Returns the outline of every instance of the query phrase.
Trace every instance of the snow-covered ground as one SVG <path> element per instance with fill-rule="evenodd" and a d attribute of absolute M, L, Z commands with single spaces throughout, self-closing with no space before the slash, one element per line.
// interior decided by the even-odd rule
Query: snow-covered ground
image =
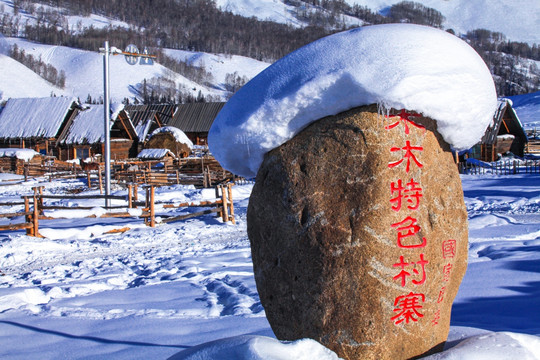
<path fill-rule="evenodd" d="M 286 344 L 275 340 L 258 297 L 253 274 L 249 243 L 246 233 L 246 210 L 252 184 L 233 187 L 237 225 L 225 223 L 211 215 L 180 222 L 159 225 L 155 228 L 145 227 L 140 219 L 83 219 L 80 212 L 62 210 L 65 219 L 40 221 L 40 232 L 46 238 L 35 238 L 24 235 L 24 231 L 0 232 L 0 359 L 165 359 L 178 353 L 177 359 L 203 354 L 205 359 L 241 358 L 260 359 L 289 359 L 292 353 L 299 359 L 336 359 L 335 355 L 309 339 Z M 432 358 L 437 359 L 478 359 L 480 355 L 490 359 L 540 359 L 540 311 L 537 306 L 540 286 L 540 175 L 462 176 L 469 215 L 470 264 L 454 305 L 449 343 L 453 348 Z M 3 175 L 0 190 L 0 202 L 19 201 L 22 194 L 32 194 L 31 186 L 44 185 L 46 194 L 57 194 L 85 186 L 84 179 L 47 182 L 44 178 L 8 185 L 6 177 L 15 179 L 15 175 Z M 158 188 L 157 199 L 176 202 L 212 199 L 214 190 L 197 190 L 191 187 L 173 186 Z M 101 200 L 55 200 L 55 204 L 95 206 L 94 213 L 103 205 Z M 128 226 L 132 229 L 122 234 L 105 234 L 110 230 Z M 22 206 L 1 207 L 3 213 L 22 210 Z M 173 212 L 158 207 L 158 215 Z M 126 194 L 125 190 L 113 188 L 115 194 Z M 49 210 L 49 216 L 59 211 Z"/>

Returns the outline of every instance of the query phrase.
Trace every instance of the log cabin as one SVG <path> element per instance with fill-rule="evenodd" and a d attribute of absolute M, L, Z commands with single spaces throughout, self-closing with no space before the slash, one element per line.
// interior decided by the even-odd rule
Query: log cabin
<path fill-rule="evenodd" d="M 43 155 L 52 156 L 58 156 L 58 150 L 56 147 L 56 141 L 68 122 L 76 115 L 81 106 L 75 98 L 65 97 L 48 97 L 46 98 L 10 98 L 0 114 L 0 148 L 15 148 L 32 149 Z"/>
<path fill-rule="evenodd" d="M 208 133 L 217 115 L 226 103 L 222 102 L 209 102 L 207 103 L 193 103 L 179 104 L 176 112 L 173 118 L 165 120 L 165 125 L 175 127 L 183 131 L 192 142 L 195 145 L 207 145 L 207 141 Z"/>
<path fill-rule="evenodd" d="M 99 154 L 104 154 L 104 146 L 105 139 L 103 105 L 85 105 L 85 108 L 79 111 L 74 117 L 70 118 L 64 129 L 58 138 L 56 145 L 58 148 L 58 160 L 84 159 L 89 157 L 93 157 Z M 138 138 L 134 127 L 129 117 L 122 104 L 114 104 L 111 108 L 110 124 L 111 154 L 111 160 L 121 160 L 135 157 L 137 154 Z"/>
<path fill-rule="evenodd" d="M 485 133 L 480 142 L 471 149 L 468 153 L 468 157 L 477 159 L 488 162 L 497 161 L 499 154 L 505 154 L 509 152 L 519 157 L 523 157 L 528 139 L 525 131 L 517 115 L 512 106 L 512 102 L 508 99 L 502 98 L 498 102 L 498 106 L 494 116 L 492 124 L 487 128 Z"/>

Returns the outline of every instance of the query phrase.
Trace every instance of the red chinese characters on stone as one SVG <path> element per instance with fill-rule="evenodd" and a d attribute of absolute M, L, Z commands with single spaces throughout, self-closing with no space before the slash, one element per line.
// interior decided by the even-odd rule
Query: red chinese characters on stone
<path fill-rule="evenodd" d="M 390 319 L 397 325 L 405 321 L 407 324 L 412 321 L 415 322 L 424 315 L 419 312 L 422 308 L 422 304 L 425 300 L 425 295 L 420 293 L 415 293 L 411 292 L 406 295 L 399 296 L 395 299 L 394 304 L 395 309 L 393 311 L 398 313 Z"/>
<path fill-rule="evenodd" d="M 394 128 L 400 124 L 401 122 L 404 126 L 405 131 L 405 135 L 410 133 L 408 124 L 409 125 L 410 124 L 418 128 L 426 130 L 425 129 L 425 127 L 416 123 L 409 119 L 412 117 L 418 117 L 422 115 L 415 113 L 409 113 L 404 109 L 402 109 L 400 113 L 396 116 L 387 116 L 387 118 L 392 119 L 397 118 L 399 119 L 395 122 L 389 125 L 385 126 L 385 129 L 389 130 Z"/>
<path fill-rule="evenodd" d="M 439 294 L 438 298 L 437 303 L 441 303 L 444 299 L 445 294 L 446 290 L 446 287 L 442 287 L 439 293 Z"/>
<path fill-rule="evenodd" d="M 394 147 L 390 148 L 391 153 L 392 152 L 404 151 L 403 157 L 397 161 L 389 163 L 387 167 L 391 168 L 395 167 L 399 165 L 406 159 L 406 172 L 408 173 L 410 169 L 411 160 L 420 168 L 424 167 L 419 161 L 412 151 L 423 151 L 423 147 L 419 146 L 412 146 L 409 140 L 406 140 L 406 145 L 403 147 Z"/>
<path fill-rule="evenodd" d="M 408 277 L 411 276 L 411 273 L 405 270 L 405 268 L 412 267 L 412 273 L 419 276 L 421 270 L 421 275 L 419 280 L 413 279 L 412 282 L 415 285 L 421 285 L 425 283 L 426 278 L 425 265 L 428 264 L 428 261 L 424 259 L 424 254 L 420 254 L 420 260 L 416 262 L 405 263 L 403 256 L 400 256 L 400 259 L 398 263 L 393 264 L 393 267 L 400 267 L 401 269 L 398 275 L 394 276 L 393 279 L 401 281 L 401 286 L 405 286 Z M 417 265 L 420 269 L 420 272 L 417 267 Z"/>
<path fill-rule="evenodd" d="M 439 308 L 435 313 L 433 318 L 431 322 L 432 322 L 432 326 L 438 325 L 439 323 L 441 310 Z"/>
<path fill-rule="evenodd" d="M 450 240 L 447 240 L 443 241 L 442 246 L 443 258 L 447 259 L 448 258 L 454 258 L 454 257 L 456 253 L 456 240 L 448 239 Z"/>
<path fill-rule="evenodd" d="M 446 264 L 443 268 L 443 281 L 448 282 L 450 281 L 451 270 L 452 270 L 453 265 L 449 263 L 450 264 Z"/>
<path fill-rule="evenodd" d="M 426 247 L 427 241 L 425 237 L 422 237 L 422 242 L 414 244 L 404 244 L 403 239 L 416 235 L 420 230 L 420 226 L 417 225 L 417 219 L 410 217 L 412 216 L 407 216 L 403 221 L 390 225 L 397 229 L 398 233 L 397 237 L 397 241 L 398 247 L 403 248 L 415 248 Z"/>
<path fill-rule="evenodd" d="M 391 182 L 391 196 L 396 196 L 389 200 L 392 204 L 392 209 L 395 211 L 400 211 L 402 206 L 403 201 L 406 201 L 408 209 L 413 210 L 418 209 L 422 195 L 422 189 L 419 183 L 414 181 L 411 177 L 411 179 L 404 187 L 402 184 L 402 180 L 400 179 L 396 182 Z"/>

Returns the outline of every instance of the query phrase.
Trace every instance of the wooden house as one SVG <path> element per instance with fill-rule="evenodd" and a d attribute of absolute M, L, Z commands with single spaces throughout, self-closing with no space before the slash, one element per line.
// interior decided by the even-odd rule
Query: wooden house
<path fill-rule="evenodd" d="M 82 159 L 100 154 L 104 154 L 104 145 L 105 139 L 103 105 L 87 105 L 86 108 L 77 112 L 76 116 L 70 118 L 63 131 L 60 135 L 57 142 L 59 160 Z M 110 127 L 111 160 L 119 160 L 135 157 L 137 153 L 138 138 L 135 129 L 122 105 L 116 105 L 111 108 Z"/>
<path fill-rule="evenodd" d="M 222 102 L 214 102 L 212 103 L 194 103 L 180 104 L 173 118 L 165 121 L 165 124 L 169 126 L 173 126 L 183 131 L 192 142 L 196 145 L 207 145 L 207 141 L 208 133 L 217 115 L 226 103 Z"/>
<path fill-rule="evenodd" d="M 7 148 L 0 148 L 0 172 L 11 172 L 15 173 L 19 175 L 24 175 L 24 170 L 26 165 L 32 165 L 41 166 L 43 161 L 43 157 L 38 153 L 31 149 Z"/>
<path fill-rule="evenodd" d="M 171 166 L 177 158 L 170 150 L 162 148 L 152 149 L 154 148 L 148 148 L 142 150 L 137 156 L 137 158 L 143 161 L 160 162 L 164 164 L 164 166 Z"/>
<path fill-rule="evenodd" d="M 55 145 L 58 138 L 67 123 L 76 113 L 80 106 L 75 98 L 63 97 L 50 97 L 46 98 L 29 98 L 9 99 L 6 104 L 0 115 L 0 148 L 21 148 L 32 149 L 44 155 L 57 156 L 57 149 Z"/>
<path fill-rule="evenodd" d="M 183 131 L 173 126 L 165 126 L 155 130 L 149 137 L 144 146 L 145 149 L 149 148 L 154 149 L 166 149 L 170 151 L 178 158 L 184 158 L 189 156 L 193 147 L 193 144 Z"/>
<path fill-rule="evenodd" d="M 519 157 L 523 157 L 525 149 L 528 139 L 525 131 L 516 113 L 513 108 L 510 99 L 499 99 L 497 110 L 495 113 L 492 124 L 488 127 L 480 143 L 474 146 L 467 156 L 487 162 L 497 161 L 498 154 L 503 154 L 510 152 Z"/>
<path fill-rule="evenodd" d="M 169 121 L 174 117 L 177 110 L 177 105 L 165 104 L 153 104 L 147 105 L 140 104 L 136 105 L 127 105 L 125 109 L 136 131 L 140 144 L 147 140 L 148 135 L 150 134 L 158 128 L 163 127 L 165 123 Z"/>

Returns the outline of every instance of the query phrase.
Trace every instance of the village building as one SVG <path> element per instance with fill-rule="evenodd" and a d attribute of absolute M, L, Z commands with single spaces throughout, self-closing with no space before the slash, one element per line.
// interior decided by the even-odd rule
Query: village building
<path fill-rule="evenodd" d="M 144 149 L 137 155 L 137 158 L 143 161 L 156 162 L 161 162 L 165 166 L 171 166 L 177 158 L 170 150 L 162 148 L 150 148 Z"/>
<path fill-rule="evenodd" d="M 526 133 L 517 115 L 512 106 L 512 102 L 508 99 L 503 98 L 498 100 L 498 106 L 494 116 L 492 124 L 488 127 L 482 138 L 481 142 L 477 144 L 471 149 L 467 155 L 469 157 L 488 162 L 492 162 L 498 160 L 498 154 L 502 155 L 510 152 L 516 156 L 523 157 L 528 140 Z"/>
<path fill-rule="evenodd" d="M 225 104 L 224 102 L 209 102 L 207 103 L 193 103 L 179 104 L 176 112 L 173 118 L 165 120 L 166 125 L 175 127 L 183 131 L 192 142 L 195 145 L 207 145 L 208 133 L 217 115 L 221 110 Z"/>
<path fill-rule="evenodd" d="M 173 153 L 176 158 L 185 158 L 189 156 L 193 147 L 193 143 L 186 135 L 183 131 L 175 127 L 169 126 L 165 126 L 155 130 L 149 137 L 148 141 L 145 142 L 144 147 L 146 149 L 166 149 Z"/>
<path fill-rule="evenodd" d="M 87 105 L 86 108 L 78 112 L 75 116 L 70 118 L 63 131 L 60 135 L 57 142 L 59 160 L 83 159 L 96 156 L 98 154 L 104 154 L 105 133 L 104 128 L 104 107 L 101 105 Z M 122 104 L 117 104 L 111 108 L 110 136 L 111 142 L 111 160 L 121 160 L 135 157 L 137 153 L 138 139 L 135 129 L 129 118 L 129 117 Z"/>
<path fill-rule="evenodd" d="M 80 106 L 78 102 L 75 98 L 65 97 L 49 97 L 45 98 L 12 98 L 8 100 L 4 108 L 0 114 L 0 148 L 15 148 L 32 149 L 43 155 L 54 156 L 58 156 L 58 150 L 56 147 L 56 142 L 60 134 L 65 128 L 67 122 L 75 116 Z"/>
<path fill-rule="evenodd" d="M 125 110 L 128 114 L 131 121 L 135 129 L 141 145 L 153 131 L 162 126 L 173 118 L 177 110 L 177 105 L 167 104 L 150 104 L 148 105 L 140 104 L 130 105 L 125 106 Z"/>

